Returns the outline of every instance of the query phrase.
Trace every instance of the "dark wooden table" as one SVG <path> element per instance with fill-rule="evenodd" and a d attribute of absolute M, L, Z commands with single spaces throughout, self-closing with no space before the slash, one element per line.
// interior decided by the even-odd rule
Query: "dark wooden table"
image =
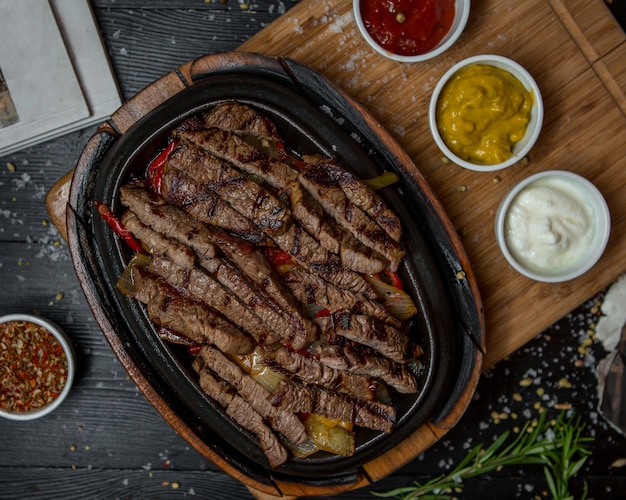
<path fill-rule="evenodd" d="M 34 311 L 60 324 L 74 341 L 78 357 L 78 373 L 72 393 L 60 409 L 37 421 L 23 423 L 0 419 L 0 499 L 59 498 L 252 498 L 247 489 L 205 460 L 164 422 L 133 384 L 106 343 L 87 306 L 72 267 L 67 247 L 54 226 L 47 221 L 44 197 L 56 181 L 73 167 L 94 127 L 0 158 L 0 314 Z M 617 466 L 626 456 L 626 439 L 609 427 L 597 409 L 595 365 L 604 355 L 602 346 L 593 340 L 593 330 L 603 296 L 603 291 L 577 308 L 519 351 L 484 374 L 474 400 L 459 425 L 428 451 L 371 489 L 381 491 L 444 474 L 474 446 L 537 417 L 542 408 L 554 415 L 568 406 L 587 423 L 586 433 L 595 437 L 592 456 L 572 487 L 578 498 L 585 479 L 592 498 L 626 498 L 626 466 Z M 227 0 L 212 3 L 201 0 L 94 0 L 93 5 L 124 99 L 130 98 L 142 88 L 180 64 L 207 53 L 232 50 L 294 5 L 295 1 L 261 0 L 254 2 Z M 460 498 L 544 498 L 549 497 L 540 467 L 509 468 L 468 481 Z M 624 3 L 616 0 L 609 5 L 624 27 Z M 337 498 L 374 498 L 370 491 L 360 489 Z M 530 385 L 519 384 L 529 378 Z"/>

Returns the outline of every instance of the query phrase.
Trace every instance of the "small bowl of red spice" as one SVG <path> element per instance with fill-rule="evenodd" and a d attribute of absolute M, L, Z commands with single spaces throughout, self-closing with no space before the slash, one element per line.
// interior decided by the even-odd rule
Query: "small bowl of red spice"
<path fill-rule="evenodd" d="M 470 13 L 470 0 L 377 0 L 353 0 L 353 10 L 356 23 L 362 35 L 371 47 L 383 56 L 402 62 L 420 62 L 436 57 L 451 47 L 457 40 L 465 28 Z"/>
<path fill-rule="evenodd" d="M 61 404 L 70 391 L 75 371 L 75 360 L 72 344 L 61 329 L 52 322 L 39 316 L 24 314 L 13 314 L 0 317 L 0 416 L 14 420 L 31 420 L 47 415 Z"/>

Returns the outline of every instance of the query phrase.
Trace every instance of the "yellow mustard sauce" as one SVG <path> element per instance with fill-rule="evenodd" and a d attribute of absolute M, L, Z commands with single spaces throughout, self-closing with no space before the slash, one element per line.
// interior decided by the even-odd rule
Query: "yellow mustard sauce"
<path fill-rule="evenodd" d="M 438 101 L 437 118 L 438 127 L 443 140 L 451 151 L 464 160 L 474 163 L 488 165 L 500 163 L 511 157 L 513 146 L 523 138 L 529 121 L 534 100 L 533 94 L 524 87 L 520 81 L 508 72 L 494 66 L 479 64 L 474 64 L 458 70 L 444 87 Z"/>

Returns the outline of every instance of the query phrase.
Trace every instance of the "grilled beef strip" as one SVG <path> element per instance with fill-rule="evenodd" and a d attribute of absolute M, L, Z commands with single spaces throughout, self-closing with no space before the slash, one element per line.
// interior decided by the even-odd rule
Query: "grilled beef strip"
<path fill-rule="evenodd" d="M 256 412 L 260 414 L 271 427 L 294 443 L 299 444 L 303 443 L 308 437 L 303 423 L 294 413 L 278 409 L 270 403 L 270 392 L 249 375 L 243 372 L 238 365 L 216 349 L 209 346 L 203 346 L 199 354 L 208 367 L 236 389 L 238 393 Z"/>
<path fill-rule="evenodd" d="M 266 352 L 262 362 L 273 370 L 301 383 L 321 386 L 339 393 L 347 394 L 365 400 L 371 400 L 375 398 L 376 384 L 370 377 L 363 375 L 351 374 L 347 372 L 334 369 L 311 357 L 307 357 L 299 353 L 283 348 Z"/>
<path fill-rule="evenodd" d="M 226 230 L 255 244 L 266 245 L 268 240 L 264 233 L 250 220 L 236 210 L 218 194 L 208 189 L 202 184 L 196 181 L 184 172 L 168 164 L 162 176 L 161 193 L 162 197 L 169 203 L 183 209 L 189 214 L 198 220 Z"/>
<path fill-rule="evenodd" d="M 261 251 L 251 243 L 214 228 L 197 220 L 180 208 L 170 205 L 163 199 L 149 194 L 143 184 L 137 182 L 121 187 L 121 202 L 135 212 L 143 223 L 166 236 L 192 248 L 199 257 L 214 258 L 218 250 L 241 271 L 272 306 L 278 309 L 286 311 L 293 316 L 301 315 L 299 306 L 289 290 L 281 281 Z M 307 335 L 315 339 L 317 328 L 308 321 L 305 328 L 310 331 Z"/>
<path fill-rule="evenodd" d="M 228 101 L 217 105 L 208 113 L 203 116 L 202 122 L 203 128 L 210 128 L 215 127 L 241 135 L 251 135 L 259 138 L 279 142 L 283 141 L 275 125 L 268 117 L 245 105 L 232 101 Z"/>
<path fill-rule="evenodd" d="M 271 322 L 256 314 L 256 308 L 251 308 L 229 289 L 224 287 L 216 278 L 198 268 L 185 268 L 179 266 L 171 260 L 161 257 L 154 257 L 148 269 L 176 287 L 184 290 L 193 298 L 203 302 L 208 306 L 219 311 L 234 324 L 251 335 L 259 345 L 270 344 L 281 340 L 282 336 L 279 330 L 270 327 Z"/>
<path fill-rule="evenodd" d="M 399 363 L 405 363 L 413 360 L 422 355 L 423 351 L 418 345 L 414 344 L 408 336 L 399 330 L 375 318 L 363 315 L 353 314 L 346 310 L 331 313 L 329 317 L 316 319 L 318 325 L 325 323 L 321 328 L 323 333 L 331 332 L 348 339 L 370 347 L 390 359 Z"/>
<path fill-rule="evenodd" d="M 204 392 L 218 403 L 233 420 L 256 436 L 260 446 L 267 458 L 271 467 L 276 468 L 283 464 L 288 459 L 288 453 L 272 430 L 266 425 L 262 418 L 236 391 L 231 385 L 222 380 L 207 367 L 201 359 L 197 358 L 194 362 L 193 367 L 199 375 L 199 383 Z"/>
<path fill-rule="evenodd" d="M 361 345 L 324 345 L 318 347 L 316 351 L 319 358 L 320 363 L 339 370 L 343 370 L 351 373 L 367 375 L 373 378 L 380 379 L 398 392 L 405 394 L 413 394 L 417 392 L 417 381 L 407 365 L 398 363 L 382 356 L 372 349 Z"/>
<path fill-rule="evenodd" d="M 182 140 L 191 142 L 212 154 L 234 165 L 238 168 L 264 181 L 277 190 L 285 190 L 289 183 L 297 180 L 297 172 L 289 165 L 281 161 L 271 158 L 236 135 L 230 132 L 216 128 L 212 128 L 194 132 L 183 130 L 174 131 L 175 136 Z"/>
<path fill-rule="evenodd" d="M 270 234 L 282 231 L 291 222 L 291 214 L 287 206 L 265 188 L 237 170 L 224 161 L 211 155 L 190 142 L 184 141 L 170 156 L 165 169 L 174 168 L 183 172 L 200 184 L 206 189 L 219 195 L 235 210 L 245 217 L 251 220 L 262 230 Z"/>
<path fill-rule="evenodd" d="M 400 242 L 402 231 L 400 220 L 397 216 L 374 191 L 364 184 L 363 182 L 334 161 L 320 155 L 305 155 L 302 159 L 305 163 L 323 168 L 327 172 L 329 176 L 343 191 L 348 199 L 372 218 L 395 241 Z"/>
<path fill-rule="evenodd" d="M 145 304 L 151 321 L 158 326 L 171 329 L 183 334 L 198 344 L 210 343 L 215 345 L 225 353 L 247 354 L 253 351 L 256 346 L 254 339 L 243 332 L 232 323 L 203 304 L 186 296 L 179 290 L 161 278 L 151 273 L 143 267 L 131 264 L 126 270 L 133 285 L 130 296 Z"/>
<path fill-rule="evenodd" d="M 184 268 L 193 268 L 197 259 L 195 254 L 191 248 L 168 238 L 162 234 L 155 231 L 141 222 L 134 212 L 128 210 L 122 214 L 121 222 L 142 244 L 147 249 L 150 254 L 157 254 L 166 255 L 180 266 Z"/>
<path fill-rule="evenodd" d="M 335 254 L 339 255 L 343 266 L 358 273 L 373 274 L 383 271 L 388 265 L 387 260 L 376 251 L 364 245 L 359 241 L 347 230 L 325 215 L 323 207 L 306 192 L 299 183 L 295 182 L 289 185 L 288 189 L 291 205 L 291 210 L 294 217 L 310 235 L 319 241 L 322 247 Z"/>
<path fill-rule="evenodd" d="M 319 338 L 319 330 L 315 324 L 307 319 L 298 311 L 292 312 L 273 307 L 272 303 L 267 301 L 265 296 L 247 282 L 244 276 L 238 270 L 221 259 L 214 258 L 212 259 L 201 259 L 200 264 L 205 270 L 213 275 L 217 281 L 230 290 L 233 295 L 237 297 L 259 316 L 269 329 L 279 334 L 293 346 L 298 349 L 304 348 Z"/>
<path fill-rule="evenodd" d="M 142 223 L 167 237 L 189 247 L 200 257 L 214 257 L 216 253 L 216 247 L 210 239 L 214 231 L 208 226 L 192 217 L 183 210 L 168 204 L 159 196 L 149 194 L 142 182 L 133 182 L 120 188 L 120 200 L 122 204 L 132 210 Z"/>
<path fill-rule="evenodd" d="M 323 207 L 337 222 L 348 230 L 360 241 L 365 245 L 377 251 L 388 260 L 391 270 L 396 271 L 404 255 L 399 243 L 394 240 L 372 219 L 364 212 L 347 198 L 345 194 L 322 168 L 313 166 L 306 169 L 298 175 L 298 179 L 301 184 Z"/>
<path fill-rule="evenodd" d="M 326 309 L 331 313 L 341 310 L 348 310 L 352 313 L 375 317 L 385 323 L 400 329 L 401 322 L 387 311 L 381 303 L 350 291 L 341 289 L 322 279 L 316 275 L 298 267 L 294 267 L 283 275 L 283 280 L 289 288 L 296 299 L 303 304 L 314 304 L 322 309 Z"/>
<path fill-rule="evenodd" d="M 293 223 L 285 233 L 273 237 L 274 242 L 284 251 L 293 256 L 296 261 L 305 267 L 317 273 L 327 280 L 340 288 L 362 294 L 367 297 L 376 298 L 376 290 L 364 279 L 362 275 L 342 266 L 339 257 L 325 249 L 297 223 Z"/>
<path fill-rule="evenodd" d="M 282 380 L 271 393 L 271 400 L 273 405 L 279 408 L 296 413 L 313 413 L 325 416 L 329 418 L 347 421 L 359 426 L 390 433 L 395 423 L 396 411 L 394 407 L 374 401 L 361 400 L 345 395 L 338 394 L 316 386 L 307 386 L 290 381 Z"/>
<path fill-rule="evenodd" d="M 263 295 L 267 301 L 277 308 L 287 312 L 293 316 L 301 316 L 300 306 L 270 264 L 263 253 L 251 244 L 222 231 L 216 231 L 214 235 L 213 240 L 218 247 L 231 262 L 239 268 L 242 272 L 256 287 Z"/>

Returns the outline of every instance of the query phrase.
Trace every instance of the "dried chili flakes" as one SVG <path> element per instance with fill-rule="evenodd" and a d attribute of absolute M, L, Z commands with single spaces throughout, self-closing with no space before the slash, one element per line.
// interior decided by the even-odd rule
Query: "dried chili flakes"
<path fill-rule="evenodd" d="M 61 343 L 45 328 L 29 321 L 10 321 L 0 324 L 0 408 L 12 412 L 26 412 L 38 409 L 52 402 L 58 397 L 66 382 L 68 366 L 66 356 Z"/>

